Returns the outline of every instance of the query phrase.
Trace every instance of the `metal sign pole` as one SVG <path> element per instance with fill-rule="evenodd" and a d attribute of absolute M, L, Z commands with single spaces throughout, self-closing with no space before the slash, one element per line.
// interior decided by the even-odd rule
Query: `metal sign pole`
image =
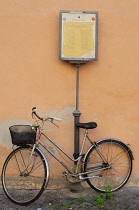
<path fill-rule="evenodd" d="M 87 62 L 80 62 L 76 63 L 71 61 L 70 63 L 75 64 L 76 64 L 76 109 L 73 113 L 74 119 L 74 153 L 79 153 L 79 146 L 80 140 L 79 142 L 80 138 L 78 137 L 80 137 L 79 128 L 75 125 L 80 122 L 80 115 L 82 114 L 79 110 L 79 80 L 80 70 L 80 66 L 81 64 L 85 64 Z M 80 183 L 73 183 L 70 189 L 72 193 L 73 192 L 80 192 L 84 190 L 82 189 L 84 189 Z M 75 162 L 75 166 L 77 163 L 78 162 Z"/>
<path fill-rule="evenodd" d="M 78 109 L 79 109 L 79 79 L 80 67 L 80 63 L 77 63 L 76 66 L 76 109 L 73 113 L 74 119 L 74 153 L 79 153 L 79 128 L 77 127 L 76 126 L 77 123 L 79 123 L 79 121 L 81 113 Z"/>
<path fill-rule="evenodd" d="M 59 59 L 62 60 L 68 61 L 71 63 L 76 65 L 76 109 L 73 113 L 74 119 L 74 153 L 79 153 L 79 128 L 76 126 L 78 122 L 79 124 L 81 112 L 79 110 L 79 81 L 80 65 L 89 61 L 93 61 L 97 60 L 98 52 L 98 12 L 96 11 L 77 11 L 65 10 L 61 10 L 60 13 L 59 17 L 60 23 L 59 39 L 60 43 L 59 52 Z M 77 162 L 75 162 L 76 166 Z"/>

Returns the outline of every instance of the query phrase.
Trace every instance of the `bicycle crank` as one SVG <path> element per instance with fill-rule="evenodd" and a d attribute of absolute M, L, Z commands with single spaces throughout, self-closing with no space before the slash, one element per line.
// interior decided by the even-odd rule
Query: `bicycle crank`
<path fill-rule="evenodd" d="M 62 174 L 64 178 L 65 176 L 67 180 L 71 183 L 76 183 L 82 181 L 79 177 L 78 173 L 77 175 L 76 175 L 68 173 L 68 171 L 64 171 Z"/>

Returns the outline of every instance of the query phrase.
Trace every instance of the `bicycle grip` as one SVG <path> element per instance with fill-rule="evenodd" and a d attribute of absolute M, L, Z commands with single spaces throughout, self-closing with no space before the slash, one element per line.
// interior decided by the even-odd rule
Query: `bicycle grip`
<path fill-rule="evenodd" d="M 34 107 L 33 106 L 32 111 L 37 111 L 37 109 L 38 108 Z"/>
<path fill-rule="evenodd" d="M 61 119 L 57 118 L 54 117 L 53 119 L 57 121 L 63 121 Z"/>

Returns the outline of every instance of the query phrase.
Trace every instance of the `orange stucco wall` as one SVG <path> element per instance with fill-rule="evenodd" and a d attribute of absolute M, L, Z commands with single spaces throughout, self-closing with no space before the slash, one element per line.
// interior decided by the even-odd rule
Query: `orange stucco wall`
<path fill-rule="evenodd" d="M 81 117 L 81 121 L 95 121 L 99 124 L 95 130 L 89 131 L 94 140 L 98 140 L 102 138 L 111 137 L 120 139 L 126 143 L 130 143 L 135 157 L 132 178 L 129 183 L 138 185 L 139 170 L 138 163 L 139 156 L 138 152 L 139 146 L 139 114 L 138 110 L 139 104 L 139 70 L 138 66 L 139 56 L 139 12 L 139 1 L 133 0 L 124 0 L 120 1 L 110 0 L 105 1 L 103 0 L 78 0 L 74 1 L 68 0 L 49 1 L 41 0 L 0 0 L 0 96 L 1 100 L 0 107 L 0 153 L 1 157 L 0 168 L 2 167 L 3 162 L 10 150 L 11 143 L 8 127 L 14 124 L 20 124 L 33 122 L 30 115 L 32 106 L 36 106 L 41 114 L 62 118 L 62 122 L 58 123 L 59 129 L 47 123 L 46 128 L 47 132 L 71 155 L 73 152 L 74 135 L 73 128 L 73 117 L 72 113 L 75 109 L 75 82 L 76 70 L 75 66 L 63 61 L 58 60 L 59 32 L 59 10 L 74 10 L 99 11 L 99 20 L 98 29 L 99 35 L 98 42 L 98 61 L 90 62 L 80 67 L 80 91 L 79 108 L 82 113 Z M 57 167 L 57 171 L 54 170 L 55 167 L 51 170 L 51 177 L 57 177 L 58 172 L 60 172 L 58 176 L 60 179 L 63 168 L 53 159 L 48 156 L 50 164 Z"/>

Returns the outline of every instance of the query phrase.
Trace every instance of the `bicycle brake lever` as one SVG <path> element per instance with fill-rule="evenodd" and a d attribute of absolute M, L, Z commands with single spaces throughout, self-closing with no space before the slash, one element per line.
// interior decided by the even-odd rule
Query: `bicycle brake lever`
<path fill-rule="evenodd" d="M 55 125 L 55 126 L 59 128 L 59 126 L 53 122 L 53 118 L 49 119 L 52 120 L 50 122 Z"/>

